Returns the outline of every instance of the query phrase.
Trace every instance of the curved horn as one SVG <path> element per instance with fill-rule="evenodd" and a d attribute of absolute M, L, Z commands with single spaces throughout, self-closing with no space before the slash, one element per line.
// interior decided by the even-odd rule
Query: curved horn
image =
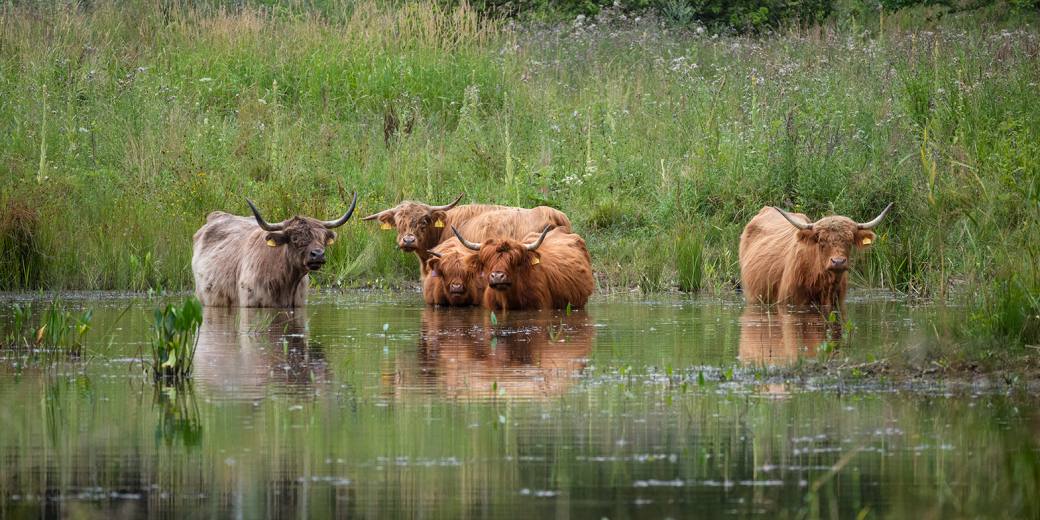
<path fill-rule="evenodd" d="M 391 211 L 395 208 L 390 208 L 385 210 L 384 210 L 368 216 L 362 218 L 361 220 L 366 221 L 374 220 L 378 218 L 385 213 L 389 212 L 387 211 Z"/>
<path fill-rule="evenodd" d="M 284 223 L 279 223 L 273 224 L 266 222 L 252 201 L 246 198 L 246 201 L 252 211 L 258 224 L 263 230 L 271 232 L 282 231 L 284 228 Z"/>
<path fill-rule="evenodd" d="M 460 192 L 460 195 L 451 203 L 447 205 L 441 206 L 432 206 L 430 211 L 435 211 L 439 210 L 446 211 L 456 206 L 465 194 Z"/>
<path fill-rule="evenodd" d="M 347 222 L 352 215 L 356 207 L 358 197 L 357 192 L 354 192 L 352 204 L 343 216 L 336 220 L 332 221 L 323 221 L 322 223 L 326 229 L 330 229 L 337 228 Z"/>
<path fill-rule="evenodd" d="M 798 219 L 784 210 L 778 207 L 772 207 L 777 211 L 788 221 L 793 225 L 799 229 L 803 230 L 812 229 L 814 223 L 799 222 Z"/>
<path fill-rule="evenodd" d="M 480 251 L 482 244 L 478 243 L 474 243 L 467 240 L 462 236 L 455 226 L 452 225 L 451 228 L 454 234 L 461 243 L 466 247 L 474 251 Z"/>
<path fill-rule="evenodd" d="M 426 251 L 431 255 L 438 258 L 442 258 L 443 257 L 443 253 L 441 253 L 431 250 Z"/>
<path fill-rule="evenodd" d="M 872 220 L 868 222 L 864 223 L 859 223 L 858 226 L 859 229 L 871 229 L 877 226 L 891 209 L 895 203 L 889 203 L 883 211 L 876 217 Z"/>
<path fill-rule="evenodd" d="M 529 251 L 535 251 L 542 243 L 547 235 L 554 227 L 550 225 L 546 225 L 541 235 L 534 243 L 530 244 L 525 244 L 526 249 Z"/>

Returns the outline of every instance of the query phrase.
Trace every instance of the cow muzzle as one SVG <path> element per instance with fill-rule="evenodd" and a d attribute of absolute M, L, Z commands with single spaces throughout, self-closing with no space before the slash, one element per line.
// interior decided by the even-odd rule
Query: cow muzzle
<path fill-rule="evenodd" d="M 449 283 L 449 293 L 454 294 L 462 294 L 465 292 L 465 288 L 463 284 L 459 283 Z"/>
<path fill-rule="evenodd" d="M 326 260 L 324 249 L 316 249 L 309 252 L 308 259 L 306 265 L 309 271 L 317 271 L 323 266 Z"/>
<path fill-rule="evenodd" d="M 503 271 L 496 271 L 489 274 L 489 286 L 493 288 L 493 289 L 502 290 L 506 289 L 511 286 L 511 282 Z"/>
<path fill-rule="evenodd" d="M 848 261 L 847 257 L 832 257 L 828 266 L 829 270 L 838 272 L 845 271 L 848 267 Z"/>
<path fill-rule="evenodd" d="M 413 235 L 405 235 L 401 237 L 399 243 L 399 247 L 402 251 L 409 252 L 413 252 L 417 250 L 417 238 Z"/>

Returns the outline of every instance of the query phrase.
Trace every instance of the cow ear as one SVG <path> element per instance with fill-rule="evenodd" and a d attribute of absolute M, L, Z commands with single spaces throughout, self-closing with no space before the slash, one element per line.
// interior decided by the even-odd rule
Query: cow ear
<path fill-rule="evenodd" d="M 812 229 L 801 229 L 797 233 L 798 240 L 808 243 L 816 243 L 816 232 Z"/>
<path fill-rule="evenodd" d="M 334 243 L 336 238 L 337 238 L 337 234 L 336 233 L 332 231 L 328 231 L 328 233 L 326 237 L 326 246 L 330 246 Z"/>
<path fill-rule="evenodd" d="M 536 251 L 529 251 L 530 265 L 533 266 L 540 264 L 540 254 Z"/>
<path fill-rule="evenodd" d="M 267 234 L 265 238 L 267 245 L 271 247 L 275 247 L 287 244 L 289 240 L 288 236 L 284 233 L 278 232 L 272 232 Z"/>
<path fill-rule="evenodd" d="M 855 237 L 855 243 L 857 247 L 861 249 L 865 249 L 871 246 L 876 239 L 876 236 L 874 232 L 870 230 L 857 230 Z"/>
<path fill-rule="evenodd" d="M 436 210 L 431 213 L 431 219 L 434 227 L 439 228 L 445 228 L 447 220 L 446 216 L 446 212 L 442 210 Z"/>
<path fill-rule="evenodd" d="M 436 271 L 439 265 L 440 260 L 441 259 L 435 256 L 431 256 L 431 257 L 427 259 L 426 263 L 427 269 L 431 272 Z"/>
<path fill-rule="evenodd" d="M 465 261 L 468 268 L 474 271 L 479 271 L 481 268 L 480 254 L 471 254 L 466 257 Z"/>
<path fill-rule="evenodd" d="M 386 212 L 379 215 L 378 220 L 381 224 L 381 229 L 385 230 L 389 230 L 393 228 L 395 223 L 395 212 Z"/>

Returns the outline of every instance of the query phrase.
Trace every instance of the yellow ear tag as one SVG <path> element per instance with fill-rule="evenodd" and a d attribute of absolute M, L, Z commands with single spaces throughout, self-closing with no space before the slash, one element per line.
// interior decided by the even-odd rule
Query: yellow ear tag
<path fill-rule="evenodd" d="M 445 227 L 445 223 L 440 219 L 439 219 L 435 222 L 434 227 L 439 228 L 443 228 Z"/>
<path fill-rule="evenodd" d="M 335 240 L 334 239 L 330 239 L 327 241 L 327 245 L 330 246 L 333 244 L 334 244 Z"/>
<path fill-rule="evenodd" d="M 872 244 L 872 239 L 868 237 L 864 237 L 862 241 L 862 245 L 868 245 Z"/>
<path fill-rule="evenodd" d="M 272 239 L 268 239 L 266 242 L 268 246 L 273 247 L 277 247 L 278 244 L 273 240 Z"/>
<path fill-rule="evenodd" d="M 531 265 L 536 265 L 540 264 L 540 259 L 537 257 L 536 257 L 532 259 Z"/>
<path fill-rule="evenodd" d="M 385 223 L 385 222 L 381 224 L 380 228 L 383 230 L 388 230 L 392 229 L 392 227 L 389 223 Z"/>

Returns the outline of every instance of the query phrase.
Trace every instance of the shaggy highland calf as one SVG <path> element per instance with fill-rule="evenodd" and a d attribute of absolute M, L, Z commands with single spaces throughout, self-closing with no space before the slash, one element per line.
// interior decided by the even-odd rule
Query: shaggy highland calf
<path fill-rule="evenodd" d="M 344 224 L 351 216 L 357 204 L 356 192 L 350 207 L 344 215 L 333 221 L 320 221 L 309 217 L 297 216 L 279 223 L 267 223 L 251 201 L 246 200 L 255 218 L 241 217 L 218 211 L 208 214 L 206 223 L 194 234 L 192 266 L 195 282 L 195 295 L 204 306 L 231 307 L 300 307 L 305 305 L 309 279 L 308 273 L 319 269 L 325 264 L 325 248 L 333 243 L 336 235 L 332 230 Z"/>
<path fill-rule="evenodd" d="M 475 253 L 464 246 L 453 236 L 429 251 L 431 257 L 427 259 L 423 285 L 424 298 L 427 304 L 456 306 L 481 305 L 487 279 L 479 273 L 467 259 Z M 547 226 L 570 233 L 570 222 L 566 215 L 550 207 L 537 207 L 532 209 L 511 208 L 484 213 L 468 221 L 461 232 L 478 240 L 486 240 L 492 238 L 509 238 L 521 240 L 533 232 L 540 232 Z"/>
<path fill-rule="evenodd" d="M 485 278 L 479 276 L 479 272 L 474 270 L 468 259 L 475 254 L 459 242 L 457 238 L 453 237 L 429 251 L 431 256 L 426 262 L 426 274 L 423 278 L 422 288 L 424 300 L 428 305 L 462 306 L 481 305 L 486 284 Z"/>
<path fill-rule="evenodd" d="M 396 229 L 398 246 L 402 251 L 415 253 L 419 259 L 422 277 L 427 273 L 426 261 L 431 256 L 428 251 L 452 237 L 450 227 L 454 226 L 478 240 L 492 236 L 514 236 L 521 232 L 537 231 L 542 229 L 541 225 L 531 228 L 532 223 L 544 222 L 570 229 L 570 222 L 566 215 L 552 208 L 540 207 L 532 209 L 510 208 L 505 206 L 476 204 L 456 206 L 463 196 L 461 193 L 453 203 L 443 206 L 431 206 L 417 202 L 405 201 L 394 207 L 363 218 L 363 220 L 378 220 L 384 230 Z M 489 228 L 486 220 L 475 224 L 471 221 L 484 214 L 505 210 L 516 211 L 515 215 Z"/>
<path fill-rule="evenodd" d="M 594 288 L 591 261 L 584 240 L 578 235 L 546 226 L 541 234 L 531 233 L 521 242 L 511 239 L 492 238 L 478 244 L 465 239 L 457 229 L 453 230 L 460 243 L 477 253 L 467 259 L 474 271 L 480 273 L 487 283 L 482 302 L 483 306 L 492 310 L 544 309 L 561 309 L 569 305 L 575 308 L 583 308 Z"/>
<path fill-rule="evenodd" d="M 850 253 L 853 247 L 866 248 L 877 238 L 871 229 L 879 224 L 891 208 L 890 203 L 876 218 L 866 223 L 858 223 L 846 217 L 832 215 L 811 223 L 804 214 L 790 214 L 778 208 L 764 207 L 747 225 L 741 235 L 739 253 L 743 291 L 748 302 L 771 304 L 814 305 L 830 309 L 836 307 L 845 315 L 844 301 L 847 289 L 847 274 Z"/>

